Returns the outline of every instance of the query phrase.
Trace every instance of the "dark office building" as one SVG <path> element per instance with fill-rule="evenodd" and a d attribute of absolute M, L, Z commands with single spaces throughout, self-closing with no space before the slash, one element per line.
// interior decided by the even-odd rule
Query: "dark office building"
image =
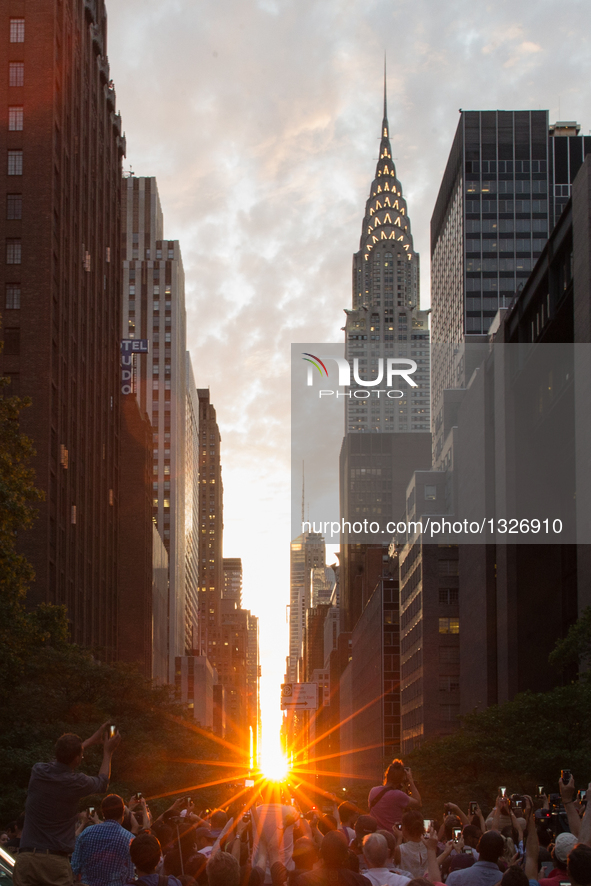
<path fill-rule="evenodd" d="M 198 389 L 200 452 L 200 461 L 199 468 L 201 480 L 199 491 L 200 532 L 199 539 L 199 617 L 198 638 L 202 654 L 208 655 L 210 642 L 209 631 L 220 626 L 221 622 L 220 605 L 224 587 L 223 556 L 223 489 L 220 453 L 221 437 L 217 422 L 215 407 L 211 404 L 209 389 Z"/>
<path fill-rule="evenodd" d="M 463 711 L 503 701 L 524 690 L 545 691 L 556 685 L 561 676 L 548 663 L 548 654 L 591 600 L 591 568 L 588 539 L 591 520 L 589 497 L 591 482 L 588 459 L 591 424 L 589 418 L 589 347 L 591 340 L 591 158 L 587 157 L 572 186 L 572 198 L 566 205 L 526 285 L 494 331 L 494 342 L 533 347 L 520 373 L 515 374 L 510 390 L 499 390 L 492 354 L 483 365 L 477 384 L 467 391 L 459 415 L 459 436 L 465 439 L 465 452 L 459 451 L 463 461 L 475 453 L 469 433 L 479 433 L 473 422 L 476 401 L 481 404 L 482 423 L 505 422 L 508 396 L 537 381 L 535 446 L 527 436 L 533 430 L 518 423 L 505 447 L 515 454 L 517 483 L 511 485 L 518 495 L 523 478 L 533 471 L 534 486 L 552 497 L 552 513 L 559 513 L 565 523 L 575 521 L 581 544 L 507 545 L 464 545 L 460 551 L 461 701 Z M 495 495 L 504 494 L 505 479 L 492 450 L 479 454 L 479 468 L 487 488 L 494 484 Z M 556 464 L 551 476 L 536 460 L 546 441 L 553 438 L 557 427 L 561 429 L 558 442 L 553 443 Z M 536 363 L 536 344 L 575 343 L 572 348 L 546 350 L 542 355 L 542 373 Z M 459 501 L 475 498 L 471 488 L 465 490 L 460 476 Z M 569 360 L 569 371 L 556 372 L 555 359 Z M 535 484 L 536 477 L 543 477 L 541 484 Z M 548 379 L 540 389 L 540 378 Z"/>
<path fill-rule="evenodd" d="M 426 433 L 394 433 L 347 434 L 343 440 L 340 456 L 340 505 L 342 518 L 352 524 L 358 521 L 375 521 L 385 528 L 389 521 L 403 519 L 405 513 L 406 489 L 414 471 L 428 469 L 431 464 L 431 435 Z M 341 539 L 340 601 L 341 611 L 341 629 L 348 631 L 353 629 L 367 601 L 360 592 L 358 558 L 365 559 L 365 551 L 375 545 L 376 535 L 356 533 L 351 534 L 346 527 Z"/>
<path fill-rule="evenodd" d="M 34 565 L 36 577 L 30 592 L 30 602 L 65 603 L 72 623 L 72 639 L 79 643 L 101 647 L 107 660 L 114 658 L 117 647 L 117 618 L 120 388 L 120 196 L 121 160 L 126 150 L 107 58 L 105 4 L 100 0 L 55 0 L 34 4 L 5 0 L 0 3 L 5 64 L 0 87 L 5 116 L 2 132 L 5 180 L 0 217 L 0 235 L 4 244 L 1 371 L 11 377 L 12 391 L 32 398 L 32 407 L 23 411 L 21 428 L 34 441 L 36 481 L 45 494 L 35 525 L 23 536 L 22 551 Z"/>

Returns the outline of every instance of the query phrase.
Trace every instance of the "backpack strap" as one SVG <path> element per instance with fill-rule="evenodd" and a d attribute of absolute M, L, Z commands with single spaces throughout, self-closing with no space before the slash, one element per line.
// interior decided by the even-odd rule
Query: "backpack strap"
<path fill-rule="evenodd" d="M 378 795 L 376 795 L 369 805 L 369 810 L 371 810 L 383 797 L 387 792 L 395 789 L 392 785 L 387 785 L 380 791 Z"/>

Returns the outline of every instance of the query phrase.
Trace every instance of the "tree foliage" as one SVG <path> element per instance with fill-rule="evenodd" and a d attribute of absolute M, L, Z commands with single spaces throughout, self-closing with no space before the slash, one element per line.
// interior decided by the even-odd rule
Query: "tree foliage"
<path fill-rule="evenodd" d="M 492 807 L 500 785 L 506 785 L 510 792 L 534 793 L 537 784 L 544 784 L 548 792 L 557 792 L 561 768 L 571 768 L 578 787 L 586 787 L 591 775 L 591 684 L 582 682 L 558 688 L 546 693 L 525 693 L 518 695 L 511 701 L 466 716 L 457 732 L 447 737 L 427 742 L 407 756 L 405 763 L 412 766 L 414 775 L 427 802 L 425 806 L 430 814 L 441 817 L 444 801 L 462 802 L 465 807 L 470 800 L 478 800 L 483 807 Z"/>
<path fill-rule="evenodd" d="M 552 665 L 563 671 L 573 665 L 579 666 L 581 678 L 588 679 L 591 666 L 591 606 L 584 609 L 579 618 L 570 628 L 566 636 L 557 642 L 555 648 L 550 655 L 549 660 Z"/>
<path fill-rule="evenodd" d="M 0 674 L 0 697 L 4 712 L 0 722 L 0 822 L 14 817 L 23 809 L 31 768 L 37 761 L 51 760 L 56 739 L 62 732 L 74 732 L 87 739 L 106 720 L 114 720 L 124 738 L 113 759 L 111 789 L 127 796 L 140 789 L 148 799 L 175 792 L 192 794 L 204 807 L 218 805 L 222 789 L 214 787 L 196 791 L 195 786 L 232 776 L 230 769 L 208 765 L 202 761 L 224 762 L 229 752 L 211 737 L 196 730 L 187 710 L 176 702 L 169 686 L 155 686 L 127 665 L 110 666 L 96 660 L 91 652 L 70 643 L 66 608 L 45 603 L 32 610 L 26 608 L 27 587 L 33 576 L 32 567 L 17 549 L 17 535 L 31 526 L 35 516 L 34 504 L 43 497 L 34 484 L 34 473 L 29 464 L 33 451 L 31 441 L 19 431 L 19 413 L 30 401 L 0 397 Z M 96 775 L 100 764 L 102 748 L 87 749 L 82 769 Z M 168 800 L 154 800 L 151 807 L 168 806 Z M 0 377 L 0 390 L 8 381 Z"/>

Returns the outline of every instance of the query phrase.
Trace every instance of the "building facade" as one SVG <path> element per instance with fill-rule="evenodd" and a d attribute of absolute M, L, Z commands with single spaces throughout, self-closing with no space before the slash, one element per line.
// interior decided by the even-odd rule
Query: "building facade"
<path fill-rule="evenodd" d="M 289 655 L 286 662 L 286 682 L 303 682 L 303 646 L 305 635 L 307 610 L 311 605 L 311 590 L 312 568 L 325 566 L 325 544 L 324 537 L 318 533 L 306 532 L 292 541 L 290 547 L 290 598 L 289 621 Z"/>
<path fill-rule="evenodd" d="M 5 67 L 0 87 L 5 114 L 2 138 L 5 176 L 0 225 L 2 244 L 2 337 L 4 342 L 0 370 L 12 382 L 6 392 L 30 397 L 33 405 L 22 412 L 21 429 L 34 441 L 36 485 L 46 493 L 34 525 L 22 539 L 21 551 L 33 565 L 36 577 L 29 592 L 30 603 L 50 602 L 66 605 L 74 642 L 103 648 L 106 661 L 115 658 L 117 648 L 118 524 L 120 460 L 119 359 L 121 266 L 120 259 L 120 176 L 125 144 L 107 57 L 105 4 L 72 0 L 31 5 L 3 0 L 1 7 Z"/>
<path fill-rule="evenodd" d="M 122 179 L 123 308 L 122 323 L 123 339 L 148 339 L 150 346 L 149 353 L 134 358 L 132 392 L 126 396 L 134 396 L 150 418 L 153 428 L 153 462 L 152 467 L 153 517 L 167 551 L 169 560 L 169 680 L 174 681 L 174 658 L 185 653 L 186 635 L 186 494 L 186 426 L 187 392 L 186 320 L 183 267 L 178 241 L 163 240 L 163 218 L 155 178 L 128 176 Z"/>
<path fill-rule="evenodd" d="M 242 562 L 240 558 L 229 558 L 223 557 L 223 573 L 224 579 L 223 598 L 233 600 L 236 604 L 238 608 L 242 608 Z"/>
<path fill-rule="evenodd" d="M 214 407 L 210 401 L 209 389 L 198 389 L 200 450 L 199 528 L 199 615 L 198 636 L 199 648 L 207 654 L 210 647 L 210 633 L 221 625 L 221 603 L 223 588 L 223 494 L 221 459 L 221 437 Z"/>

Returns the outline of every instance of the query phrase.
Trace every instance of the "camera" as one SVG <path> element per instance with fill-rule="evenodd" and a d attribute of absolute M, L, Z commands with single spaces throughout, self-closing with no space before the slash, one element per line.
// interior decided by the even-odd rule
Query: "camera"
<path fill-rule="evenodd" d="M 587 803 L 587 790 L 579 790 L 578 792 L 577 799 L 582 803 Z"/>
<path fill-rule="evenodd" d="M 537 789 L 538 793 L 537 795 L 538 799 L 542 799 L 544 794 L 544 785 L 537 785 Z"/>
<path fill-rule="evenodd" d="M 476 813 L 477 808 L 478 804 L 477 801 L 470 801 L 469 806 L 469 815 L 473 817 Z"/>
<path fill-rule="evenodd" d="M 571 770 L 567 769 L 563 769 L 562 771 L 561 769 L 561 780 L 564 785 L 568 784 L 572 776 Z"/>
<path fill-rule="evenodd" d="M 507 788 L 504 786 L 499 786 L 499 796 L 504 799 L 507 799 Z"/>
<path fill-rule="evenodd" d="M 246 813 L 242 816 L 242 822 L 245 823 L 250 823 L 252 817 L 250 812 Z"/>
<path fill-rule="evenodd" d="M 454 827 L 456 828 L 453 828 L 453 837 L 454 841 L 456 841 L 460 839 L 462 833 L 462 829 L 458 827 Z"/>

